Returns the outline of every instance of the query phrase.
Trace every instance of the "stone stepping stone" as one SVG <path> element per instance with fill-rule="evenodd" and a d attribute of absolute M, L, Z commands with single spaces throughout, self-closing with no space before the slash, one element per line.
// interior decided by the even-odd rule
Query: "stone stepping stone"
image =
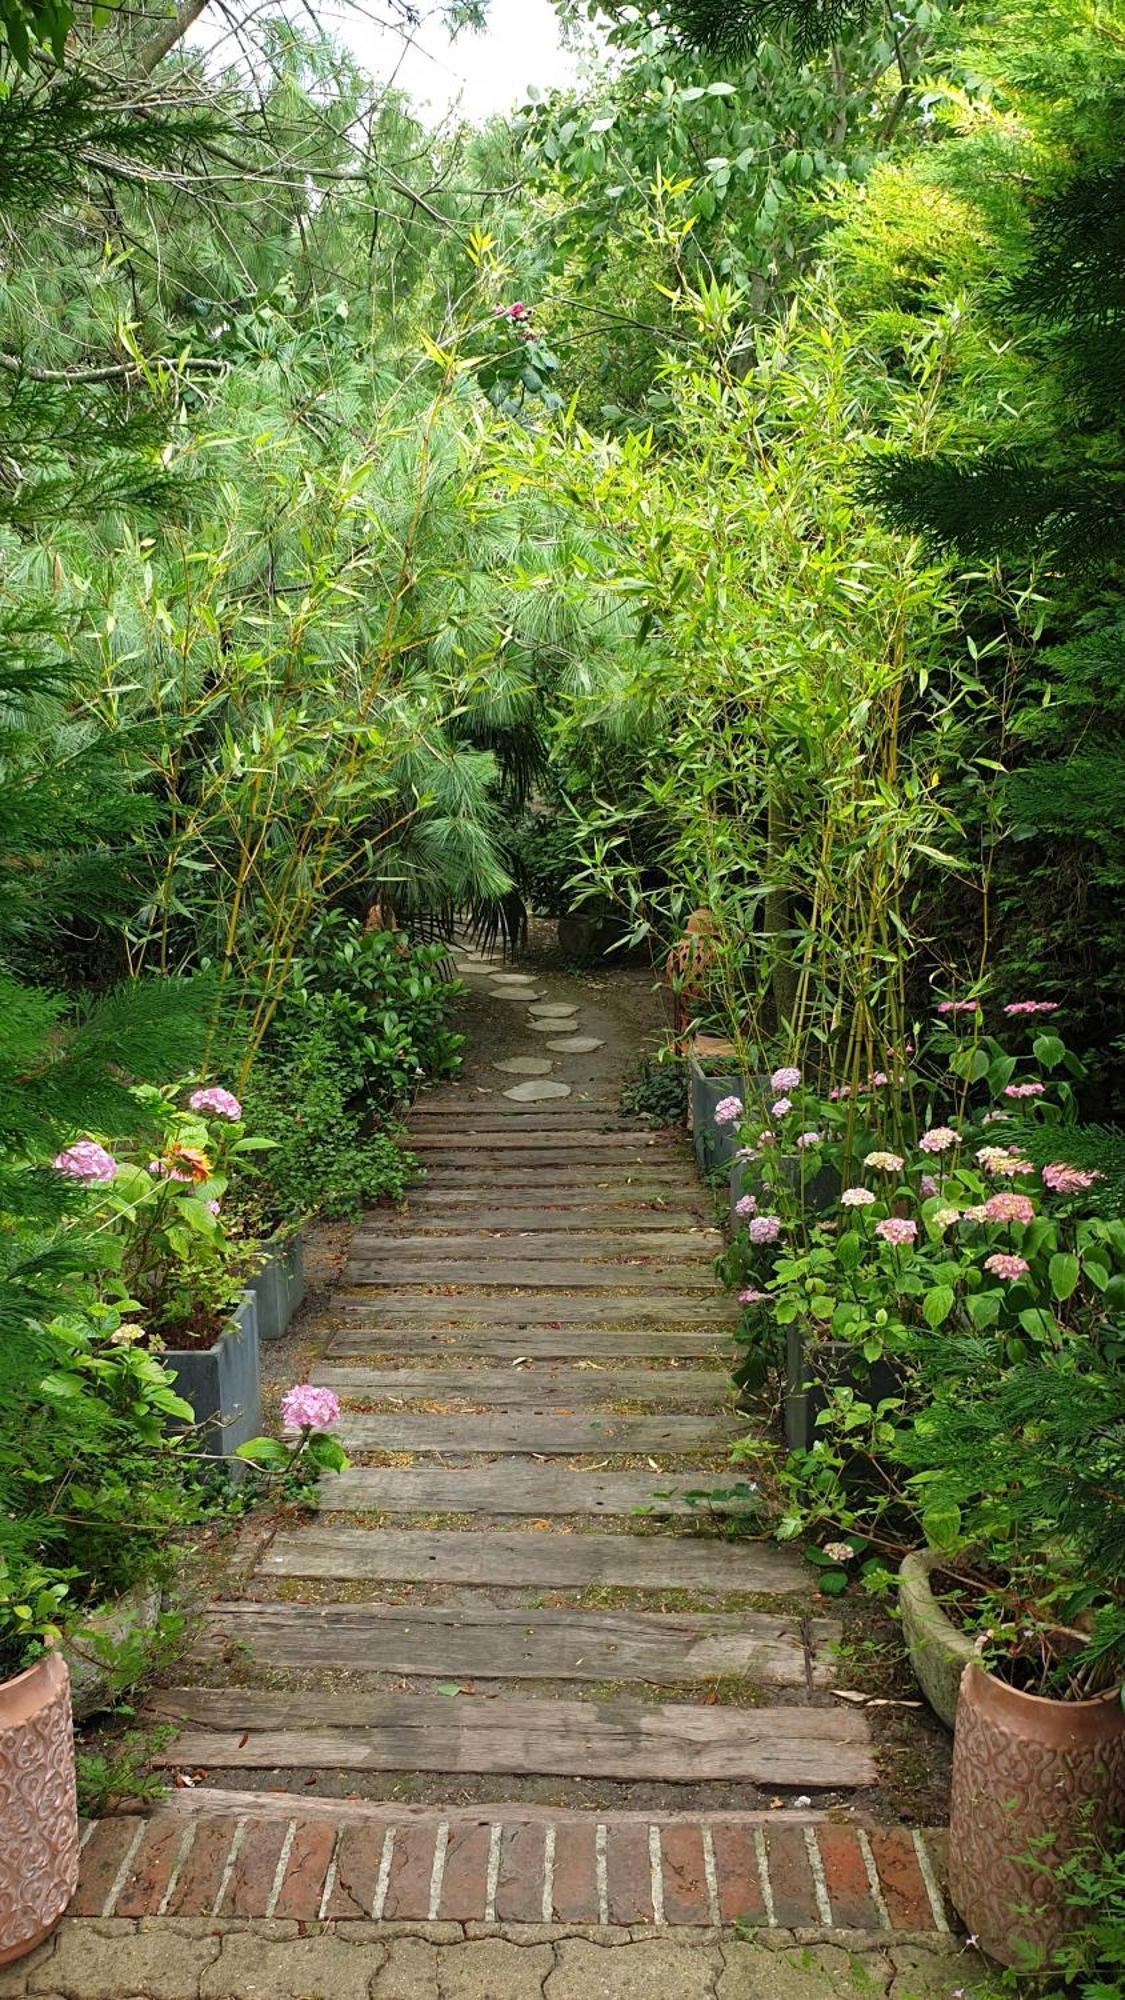
<path fill-rule="evenodd" d="M 530 1030 L 541 1033 L 559 1035 L 563 1030 L 569 1024 L 554 1017 L 540 1018 L 530 1013 L 526 1024 Z"/>
<path fill-rule="evenodd" d="M 503 1092 L 505 1098 L 517 1102 L 532 1102 L 565 1098 L 571 1096 L 571 1086 L 546 1079 L 535 1078 L 518 1084 Z"/>
<path fill-rule="evenodd" d="M 554 1063 L 548 1059 L 529 1056 L 518 1056 L 495 1062 L 492 1067 L 503 1073 L 526 1077 L 542 1077 L 548 1075 L 555 1067 Z"/>
<path fill-rule="evenodd" d="M 583 1054 L 590 1053 L 604 1046 L 604 1042 L 596 1037 L 581 1035 L 572 1035 L 548 1042 L 546 1046 L 552 1050 L 566 1053 Z"/>
<path fill-rule="evenodd" d="M 530 1006 L 529 1010 L 535 1018 L 554 1019 L 561 1021 L 570 1020 L 577 1016 L 579 1010 L 577 1004 L 541 1002 Z"/>
<path fill-rule="evenodd" d="M 536 996 L 519 989 L 498 988 L 493 985 L 488 990 L 491 997 L 501 1001 L 516 1002 L 525 1004 Z"/>
<path fill-rule="evenodd" d="M 498 986 L 516 986 L 525 988 L 536 985 L 535 976 L 525 973 L 512 973 L 496 972 L 491 975 L 494 983 Z"/>

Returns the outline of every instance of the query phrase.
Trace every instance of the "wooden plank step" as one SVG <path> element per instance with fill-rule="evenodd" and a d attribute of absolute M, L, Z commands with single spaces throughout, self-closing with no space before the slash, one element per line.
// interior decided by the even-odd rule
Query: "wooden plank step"
<path fill-rule="evenodd" d="M 618 1233 L 603 1230 L 548 1232 L 515 1228 L 492 1234 L 485 1229 L 466 1233 L 463 1226 L 460 1233 L 406 1233 L 399 1229 L 358 1229 L 350 1242 L 353 1260 L 384 1251 L 402 1263 L 420 1260 L 427 1262 L 436 1257 L 492 1257 L 511 1260 L 514 1255 L 553 1260 L 620 1260 L 631 1257 L 707 1260 L 713 1265 L 726 1240 L 718 1231 L 701 1229 L 694 1232 L 661 1231 L 658 1243 L 650 1232 Z"/>
<path fill-rule="evenodd" d="M 571 1324 L 595 1328 L 601 1325 L 650 1326 L 667 1330 L 689 1325 L 714 1334 L 733 1327 L 736 1316 L 729 1296 L 714 1291 L 711 1299 L 696 1299 L 691 1295 L 661 1296 L 606 1294 L 594 1298 L 545 1295 L 529 1292 L 482 1297 L 469 1291 L 440 1290 L 388 1298 L 360 1291 L 334 1295 L 332 1308 L 344 1329 L 359 1323 L 377 1326 L 405 1323 L 432 1325 L 454 1323 L 482 1325 L 491 1329 L 507 1325 L 549 1327 Z"/>
<path fill-rule="evenodd" d="M 474 1156 L 459 1154 L 455 1163 L 439 1158 L 426 1167 L 425 1176 L 413 1185 L 429 1194 L 452 1193 L 463 1199 L 482 1195 L 505 1200 L 522 1193 L 526 1200 L 542 1201 L 549 1191 L 551 1201 L 570 1199 L 597 1188 L 599 1198 L 673 1200 L 678 1194 L 695 1199 L 701 1198 L 701 1183 L 687 1165 L 632 1161 L 600 1163 L 579 1160 L 559 1165 L 535 1157 L 535 1165 L 541 1170 L 535 1178 L 529 1178 L 526 1161 L 481 1162 Z"/>
<path fill-rule="evenodd" d="M 274 1538 L 257 1563 L 257 1575 L 346 1580 L 417 1582 L 563 1590 L 602 1586 L 661 1592 L 676 1588 L 724 1594 L 804 1593 L 808 1586 L 808 1569 L 796 1554 L 773 1543 L 678 1534 L 535 1532 L 334 1527 L 317 1522 Z"/>
<path fill-rule="evenodd" d="M 484 1262 L 443 1260 L 440 1273 L 431 1274 L 428 1267 L 406 1269 L 390 1250 L 385 1261 L 366 1254 L 350 1257 L 343 1273 L 346 1282 L 374 1287 L 389 1286 L 400 1292 L 427 1283 L 465 1287 L 502 1287 L 537 1291 L 589 1289 L 612 1291 L 655 1290 L 705 1294 L 716 1290 L 715 1278 L 706 1265 L 667 1265 L 655 1252 L 649 1265 L 627 1258 L 604 1264 L 545 1260 L 541 1265 L 530 1259 L 490 1260 L 485 1268 Z"/>
<path fill-rule="evenodd" d="M 553 1155 L 578 1154 L 588 1151 L 594 1156 L 612 1159 L 619 1155 L 673 1159 L 680 1157 L 686 1162 L 689 1156 L 686 1140 L 681 1133 L 593 1129 L 588 1132 L 553 1131 L 541 1117 L 533 1123 L 536 1129 L 525 1133 L 518 1129 L 481 1133 L 478 1140 L 472 1133 L 459 1130 L 452 1136 L 446 1131 L 409 1132 L 411 1149 L 424 1154 L 434 1152 L 440 1155 L 451 1149 L 499 1154 L 529 1149 Z"/>
<path fill-rule="evenodd" d="M 384 1220 L 388 1226 L 400 1221 L 431 1240 L 433 1232 L 474 1229 L 515 1234 L 528 1230 L 561 1234 L 598 1232 L 609 1237 L 645 1235 L 664 1238 L 666 1234 L 713 1228 L 705 1209 L 647 1207 L 622 1201 L 595 1208 L 577 1203 L 545 1208 L 526 1206 L 488 1206 L 476 1198 L 435 1201 L 411 1194 L 408 1210 L 399 1216 L 388 1213 Z M 716 1240 L 724 1241 L 720 1231 Z"/>
<path fill-rule="evenodd" d="M 564 1327 L 551 1332 L 513 1328 L 509 1336 L 482 1334 L 477 1323 L 461 1327 L 437 1328 L 398 1326 L 384 1332 L 374 1328 L 337 1335 L 332 1344 L 329 1359 L 357 1356 L 438 1354 L 453 1361 L 464 1357 L 483 1358 L 511 1363 L 524 1359 L 537 1362 L 571 1358 L 592 1358 L 602 1361 L 624 1358 L 670 1359 L 711 1357 L 719 1353 L 716 1335 L 688 1329 L 683 1331 L 610 1330 Z"/>
<path fill-rule="evenodd" d="M 455 1369 L 384 1369 L 317 1364 L 310 1370 L 310 1380 L 354 1401 L 393 1403 L 460 1401 L 469 1404 L 543 1411 L 553 1408 L 572 1408 L 641 1402 L 662 1406 L 730 1406 L 734 1393 L 733 1383 L 723 1371 L 708 1369 L 584 1369 L 558 1367 L 474 1368 L 470 1363 Z"/>
<path fill-rule="evenodd" d="M 642 1141 L 656 1135 L 684 1136 L 679 1127 L 651 1127 L 622 1119 L 611 1100 L 552 1100 L 549 1111 L 543 1102 L 529 1105 L 504 1102 L 502 1091 L 511 1084 L 499 1087 L 495 1096 L 488 1092 L 472 1100 L 459 1100 L 443 1107 L 414 1105 L 407 1120 L 407 1129 L 423 1131 L 471 1128 L 483 1132 L 521 1128 L 536 1134 L 561 1131 L 611 1131 L 626 1134 Z"/>
<path fill-rule="evenodd" d="M 546 1464 L 498 1463 L 467 1467 L 418 1466 L 377 1468 L 357 1467 L 323 1478 L 317 1492 L 321 1512 L 416 1514 L 559 1515 L 631 1516 L 639 1507 L 655 1518 L 690 1515 L 706 1520 L 710 1511 L 705 1504 L 693 1507 L 685 1496 L 718 1483 L 726 1488 L 732 1475 L 700 1472 L 691 1476 L 657 1471 L 576 1469 Z M 757 1512 L 757 1502 L 725 1502 L 713 1512 L 736 1515 Z"/>
<path fill-rule="evenodd" d="M 443 1696 L 257 1692 L 227 1687 L 170 1689 L 154 1696 L 151 1711 L 180 1725 L 178 1736 L 154 1754 L 154 1763 L 228 1769 L 281 1768 L 567 1776 L 694 1783 L 720 1779 L 798 1788 L 871 1786 L 878 1780 L 865 1718 L 851 1710 L 792 1707 L 725 1709 L 715 1706 L 522 1699 L 478 1700 Z"/>
<path fill-rule="evenodd" d="M 527 1412 L 440 1416 L 428 1413 L 395 1412 L 379 1415 L 344 1412 L 333 1429 L 349 1453 L 513 1454 L 518 1456 L 560 1454 L 632 1455 L 639 1452 L 671 1455 L 722 1452 L 746 1426 L 724 1416 L 577 1414 L 556 1410 L 540 1414 Z"/>
<path fill-rule="evenodd" d="M 585 1612 L 568 1609 L 397 1607 L 219 1601 L 210 1607 L 190 1657 L 214 1661 L 235 1644 L 251 1664 L 293 1670 L 334 1668 L 354 1674 L 379 1672 L 436 1678 L 632 1681 L 667 1685 L 737 1676 L 772 1685 L 806 1687 L 805 1649 L 799 1621 L 766 1612 L 666 1614 L 637 1611 Z M 831 1685 L 831 1663 L 814 1648 L 840 1636 L 838 1624 L 811 1635 L 810 1661 L 815 1685 Z"/>

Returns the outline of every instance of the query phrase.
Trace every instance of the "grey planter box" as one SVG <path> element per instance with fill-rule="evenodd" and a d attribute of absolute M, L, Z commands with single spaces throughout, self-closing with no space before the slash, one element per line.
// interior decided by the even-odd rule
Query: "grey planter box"
<path fill-rule="evenodd" d="M 160 1358 L 175 1378 L 176 1391 L 191 1405 L 199 1431 L 200 1449 L 223 1460 L 232 1479 L 240 1480 L 249 1468 L 234 1456 L 238 1447 L 261 1432 L 260 1358 L 256 1302 L 249 1291 L 212 1348 L 189 1350 L 167 1350 Z"/>
<path fill-rule="evenodd" d="M 825 1166 L 805 1182 L 803 1196 L 804 1209 L 807 1214 L 818 1216 L 827 1213 L 837 1201 L 841 1190 L 840 1177 L 835 1167 Z M 756 1175 L 755 1164 L 734 1160 L 730 1170 L 729 1220 L 732 1232 L 742 1225 L 742 1218 L 735 1213 L 738 1200 L 746 1193 L 755 1194 L 761 1200 L 763 1184 Z M 798 1184 L 799 1168 L 793 1160 L 791 1176 L 794 1185 Z"/>
<path fill-rule="evenodd" d="M 903 1381 L 891 1362 L 884 1359 L 869 1364 L 847 1341 L 829 1339 L 816 1342 L 817 1365 L 814 1378 L 807 1362 L 804 1329 L 799 1320 L 787 1325 L 784 1409 L 785 1441 L 791 1451 L 808 1451 L 817 1438 L 816 1419 L 827 1403 L 830 1388 L 836 1386 L 850 1387 L 863 1399 L 876 1402 L 899 1394 Z M 857 1487 L 866 1475 L 862 1472 L 851 1475 L 846 1467 L 843 1476 L 845 1487 Z"/>
<path fill-rule="evenodd" d="M 248 1290 L 253 1293 L 256 1303 L 259 1341 L 278 1339 L 284 1334 L 305 1293 L 303 1231 L 293 1235 L 274 1239 L 263 1247 L 266 1259 L 260 1271 L 249 1281 Z"/>
<path fill-rule="evenodd" d="M 706 1073 L 697 1058 L 692 1058 L 689 1071 L 690 1107 L 693 1146 L 700 1171 L 705 1174 L 731 1165 L 741 1143 L 737 1126 L 717 1126 L 714 1121 L 714 1110 L 723 1097 L 736 1096 L 749 1105 L 756 1095 L 764 1104 L 769 1079 L 763 1078 L 753 1080 L 732 1075 L 713 1076 Z"/>

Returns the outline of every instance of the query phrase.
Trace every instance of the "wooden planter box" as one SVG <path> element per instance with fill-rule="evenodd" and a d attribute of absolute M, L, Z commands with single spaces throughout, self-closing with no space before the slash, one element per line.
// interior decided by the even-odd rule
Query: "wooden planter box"
<path fill-rule="evenodd" d="M 284 1334 L 305 1293 L 303 1230 L 293 1234 L 276 1236 L 263 1246 L 264 1263 L 246 1287 L 255 1298 L 259 1341 L 278 1339 Z"/>
<path fill-rule="evenodd" d="M 240 1445 L 261 1433 L 260 1359 L 256 1302 L 252 1292 L 246 1292 L 238 1309 L 210 1349 L 168 1350 L 159 1357 L 175 1378 L 175 1389 L 192 1407 L 199 1430 L 199 1448 L 224 1462 L 224 1468 L 235 1481 L 244 1477 L 248 1466 L 234 1455 Z"/>

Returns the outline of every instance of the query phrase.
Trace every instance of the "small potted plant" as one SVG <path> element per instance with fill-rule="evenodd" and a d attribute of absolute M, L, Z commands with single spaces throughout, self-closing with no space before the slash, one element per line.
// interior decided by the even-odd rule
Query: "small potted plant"
<path fill-rule="evenodd" d="M 27 1955 L 51 1933 L 78 1885 L 79 1848 L 74 1745 L 68 1668 L 58 1648 L 60 1606 L 68 1588 L 63 1580 L 30 1562 L 15 1573 L 0 1559 L 0 1828 L 0 1965 Z"/>

